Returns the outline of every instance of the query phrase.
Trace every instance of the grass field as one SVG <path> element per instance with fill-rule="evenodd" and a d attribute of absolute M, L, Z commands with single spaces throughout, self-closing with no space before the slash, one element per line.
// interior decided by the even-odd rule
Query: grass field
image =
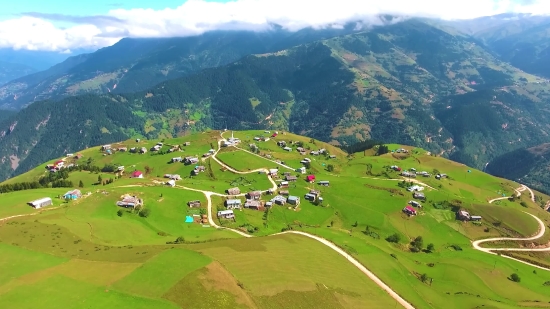
<path fill-rule="evenodd" d="M 70 188 L 47 188 L 0 194 L 0 218 L 16 215 L 31 215 L 0 222 L 0 307 L 42 307 L 203 308 L 395 308 L 397 303 L 343 258 L 325 246 L 305 237 L 293 235 L 266 236 L 288 229 L 301 230 L 324 237 L 350 253 L 417 308 L 510 308 L 527 307 L 550 308 L 550 298 L 543 283 L 550 281 L 550 273 L 494 255 L 485 254 L 471 248 L 471 240 L 501 236 L 529 236 L 537 233 L 538 225 L 525 211 L 550 223 L 550 214 L 539 207 L 550 197 L 537 192 L 537 203 L 532 202 L 526 190 L 519 199 L 488 203 L 488 199 L 512 195 L 519 184 L 491 176 L 471 168 L 410 147 L 407 155 L 393 153 L 377 156 L 370 150 L 349 156 L 339 148 L 286 132 L 265 142 L 254 141 L 254 137 L 272 135 L 263 131 L 234 132 L 242 141 L 240 148 L 247 150 L 250 143 L 258 144 L 260 157 L 235 148 L 225 148 L 218 153 L 218 159 L 239 171 L 277 167 L 271 160 L 280 160 L 295 169 L 304 157 L 312 159 L 307 173 L 331 182 L 328 187 L 306 182 L 303 175 L 286 190 L 302 199 L 297 209 L 276 205 L 268 210 L 235 209 L 235 220 L 219 220 L 214 213 L 225 208 L 223 197 L 212 196 L 215 223 L 261 237 L 246 239 L 228 230 L 218 230 L 206 224 L 185 222 L 186 216 L 206 214 L 206 198 L 201 192 L 189 191 L 185 187 L 223 194 L 227 188 L 239 187 L 242 193 L 271 188 L 272 184 L 263 173 L 234 174 L 212 159 L 201 160 L 207 171 L 191 177 L 194 166 L 168 162 L 175 156 L 201 155 L 216 146 L 220 132 L 213 131 L 163 141 L 165 149 L 191 141 L 179 152 L 162 154 L 118 152 L 106 156 L 96 147 L 81 151 L 83 163 L 88 160 L 101 167 L 106 164 L 123 165 L 128 173 L 108 185 L 95 185 L 99 175 L 104 179 L 115 178 L 113 173 L 72 172 L 68 178 L 74 183 L 83 182 L 82 191 L 91 195 L 68 203 L 58 198 Z M 432 173 L 446 173 L 449 178 L 420 177 L 416 180 L 425 183 L 426 200 L 416 216 L 408 217 L 401 211 L 413 197 L 405 188 L 411 185 L 390 169 L 392 165 Z M 120 208 L 115 204 L 125 193 L 143 198 L 146 215 Z M 282 140 L 312 150 L 323 148 L 337 157 L 301 155 L 296 151 L 286 152 L 276 143 Z M 454 213 L 459 207 L 484 218 L 479 223 L 457 221 Z M 7 183 L 36 180 L 44 173 L 45 164 L 27 173 L 11 179 Z M 28 201 L 47 196 L 54 200 L 54 205 L 38 211 L 26 205 Z M 162 140 L 132 140 L 119 143 L 112 147 L 151 147 Z M 516 254 L 522 258 L 549 265 L 550 258 L 543 254 Z M 174 189 L 163 184 L 165 173 L 176 173 L 182 176 Z M 303 196 L 312 189 L 319 190 L 324 202 L 318 204 L 307 201 Z M 411 240 L 422 236 L 424 251 L 413 252 Z M 127 174 L 134 170 L 150 171 L 141 179 L 130 179 Z M 189 209 L 186 202 L 199 199 L 201 208 Z M 522 280 L 518 284 L 507 279 L 513 273 L 518 273 Z M 550 239 L 548 232 L 534 244 L 546 244 Z M 384 239 L 393 234 L 400 235 L 396 244 Z M 516 242 L 513 246 L 529 246 L 532 242 Z M 434 244 L 433 252 L 426 251 L 427 244 Z M 388 145 L 393 151 L 404 146 Z M 423 273 L 429 280 L 419 280 Z M 272 197 L 263 195 L 264 202 Z"/>

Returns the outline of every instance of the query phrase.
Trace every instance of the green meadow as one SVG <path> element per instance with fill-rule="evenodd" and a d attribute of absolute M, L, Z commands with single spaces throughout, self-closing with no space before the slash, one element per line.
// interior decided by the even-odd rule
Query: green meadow
<path fill-rule="evenodd" d="M 216 156 L 220 161 L 238 171 L 276 168 L 278 159 L 294 169 L 304 166 L 299 162 L 307 157 L 312 160 L 305 175 L 279 167 L 280 174 L 287 171 L 299 178 L 285 190 L 302 199 L 297 208 L 275 205 L 271 208 L 234 210 L 235 219 L 218 219 L 215 212 L 225 209 L 225 197 L 212 195 L 213 220 L 216 224 L 256 236 L 246 238 L 228 229 L 216 229 L 201 217 L 207 213 L 207 199 L 203 193 L 187 189 L 211 191 L 221 195 L 230 187 L 239 187 L 242 193 L 261 189 L 263 202 L 272 199 L 264 192 L 273 186 L 264 173 L 235 174 L 211 158 L 202 158 L 203 154 L 217 147 L 217 140 L 231 136 L 231 132 L 208 131 L 204 133 L 164 140 L 131 140 L 113 144 L 112 148 L 151 147 L 162 141 L 164 152 L 143 154 L 117 151 L 107 156 L 98 146 L 80 151 L 82 159 L 66 158 L 68 163 L 126 167 L 122 175 L 106 172 L 73 171 L 68 178 L 77 186 L 81 181 L 83 197 L 70 202 L 59 197 L 71 188 L 45 188 L 0 194 L 0 219 L 17 216 L 0 222 L 0 306 L 8 308 L 89 308 L 339 308 L 399 308 L 397 302 L 340 255 L 317 241 L 298 235 L 270 235 L 289 230 L 305 231 L 331 241 L 352 255 L 416 308 L 550 308 L 550 297 L 547 292 L 550 273 L 497 255 L 491 255 L 472 249 L 472 240 L 494 237 L 526 237 L 538 233 L 538 223 L 525 212 L 534 214 L 548 224 L 550 214 L 540 208 L 550 197 L 536 191 L 537 202 L 532 202 L 526 190 L 517 198 L 487 203 L 490 199 L 513 195 L 518 184 L 427 153 L 423 150 L 400 145 L 388 145 L 391 151 L 402 147 L 410 151 L 406 154 L 391 152 L 377 157 L 373 149 L 349 155 L 338 148 L 309 138 L 283 132 L 267 141 L 255 141 L 254 137 L 270 137 L 273 132 L 241 131 L 232 133 L 242 141 L 238 148 L 224 147 Z M 413 197 L 406 188 L 414 184 L 391 169 L 392 165 L 430 173 L 431 177 L 419 177 L 426 198 L 416 216 L 409 217 L 401 211 Z M 550 239 L 550 231 L 541 238 L 530 242 L 484 243 L 485 247 L 522 247 L 547 244 Z M 550 265 L 550 254 L 510 252 L 512 256 L 543 265 Z M 45 166 L 53 160 L 5 183 L 36 181 L 46 173 Z M 116 205 L 125 195 L 136 196 L 144 200 L 141 209 L 123 208 Z M 463 222 L 455 219 L 458 208 L 483 217 L 481 222 Z M 51 197 L 54 205 L 34 210 L 26 202 L 43 197 Z M 201 162 L 191 165 L 170 162 L 176 156 L 198 156 Z M 319 190 L 323 202 L 310 202 L 303 197 L 311 190 Z M 164 174 L 180 174 L 175 187 L 167 186 Z M 292 145 L 293 151 L 288 152 L 276 145 L 281 139 Z M 191 175 L 195 165 L 203 165 L 206 171 Z M 257 156 L 247 152 L 253 142 L 258 147 Z M 130 178 L 134 170 L 143 171 L 144 178 Z M 326 154 L 314 156 L 308 152 L 325 148 Z M 301 156 L 295 149 L 298 143 L 308 151 Z M 187 202 L 199 200 L 201 207 L 189 208 Z M 304 176 L 316 175 L 316 183 L 307 183 Z M 513 272 L 521 277 L 520 283 L 508 279 Z M 450 177 L 439 180 L 433 176 L 444 172 Z M 98 178 L 114 180 L 108 184 L 98 183 Z M 181 149 L 170 153 L 166 151 L 177 144 Z M 328 187 L 318 185 L 321 180 L 331 181 Z M 413 245 L 413 240 L 420 236 L 423 242 Z"/>

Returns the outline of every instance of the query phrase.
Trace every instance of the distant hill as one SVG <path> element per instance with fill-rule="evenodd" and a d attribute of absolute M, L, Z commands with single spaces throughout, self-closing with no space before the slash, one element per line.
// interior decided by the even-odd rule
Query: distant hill
<path fill-rule="evenodd" d="M 83 54 L 73 57 L 49 69 L 14 80 L 0 88 L 0 109 L 18 109 L 32 102 L 47 99 L 57 99 L 68 96 L 91 93 L 124 93 L 144 90 L 166 80 L 182 77 L 206 68 L 216 67 L 233 62 L 246 55 L 277 51 L 301 44 L 357 31 L 354 24 L 342 29 L 306 29 L 296 32 L 289 32 L 276 27 L 271 31 L 260 32 L 238 31 L 221 31 L 209 32 L 199 36 L 178 38 L 134 39 L 124 39 L 112 46 L 101 49 L 93 53 Z"/>
<path fill-rule="evenodd" d="M 0 60 L 0 86 L 14 79 L 27 75 L 36 71 L 36 69 L 23 64 L 6 62 Z"/>
<path fill-rule="evenodd" d="M 349 145 L 369 139 L 415 145 L 436 153 L 479 168 L 497 156 L 516 149 L 548 142 L 546 128 L 539 124 L 550 122 L 544 103 L 550 97 L 549 86 L 536 77 L 525 73 L 497 59 L 481 46 L 461 36 L 455 36 L 418 20 L 410 21 L 301 45 L 277 52 L 247 56 L 229 65 L 207 69 L 190 76 L 165 82 L 142 92 L 124 94 L 86 95 L 29 105 L 11 120 L 0 123 L 0 158 L 4 158 L 0 174 L 3 178 L 18 174 L 50 158 L 88 146 L 120 140 L 122 136 L 171 137 L 211 128 L 250 129 L 266 128 L 287 130 L 339 145 Z M 90 54 L 80 56 L 80 64 L 86 64 Z"/>

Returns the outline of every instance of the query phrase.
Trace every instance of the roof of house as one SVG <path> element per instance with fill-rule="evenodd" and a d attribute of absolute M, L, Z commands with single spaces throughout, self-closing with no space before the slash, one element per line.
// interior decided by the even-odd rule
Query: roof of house
<path fill-rule="evenodd" d="M 241 200 L 237 199 L 229 199 L 225 202 L 228 204 L 240 204 L 241 202 Z"/>
<path fill-rule="evenodd" d="M 471 216 L 472 219 L 480 219 L 483 217 L 479 216 Z"/>
<path fill-rule="evenodd" d="M 298 196 L 290 196 L 289 195 L 288 200 L 296 200 L 296 201 L 300 199 Z"/>
<path fill-rule="evenodd" d="M 132 174 L 132 176 L 138 176 L 142 175 L 142 172 L 140 171 L 134 171 Z"/>
<path fill-rule="evenodd" d="M 65 193 L 64 196 L 67 195 L 71 195 L 69 194 L 73 195 L 71 194 L 77 195 L 81 194 L 81 191 L 77 189 L 72 189 L 74 190 L 71 190 Z"/>
<path fill-rule="evenodd" d="M 404 208 L 412 212 L 416 212 L 416 210 L 412 207 L 409 205 L 408 205 Z"/>
<path fill-rule="evenodd" d="M 319 181 L 319 183 L 329 183 L 329 181 Z"/>
<path fill-rule="evenodd" d="M 261 195 L 261 191 L 252 191 L 247 194 L 250 196 L 257 196 Z"/>
<path fill-rule="evenodd" d="M 222 215 L 233 214 L 233 210 L 221 210 L 223 211 L 218 211 L 218 216 Z"/>
<path fill-rule="evenodd" d="M 31 204 L 39 204 L 44 202 L 51 201 L 52 199 L 48 197 L 43 198 L 39 199 L 29 202 Z"/>
<path fill-rule="evenodd" d="M 315 175 L 309 175 L 308 174 L 307 179 L 315 179 Z"/>

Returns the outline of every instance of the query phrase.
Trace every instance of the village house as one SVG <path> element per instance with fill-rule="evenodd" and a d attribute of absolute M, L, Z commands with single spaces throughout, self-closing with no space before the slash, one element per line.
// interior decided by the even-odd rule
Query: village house
<path fill-rule="evenodd" d="M 63 196 L 63 199 L 66 199 L 75 200 L 81 197 L 82 195 L 80 190 L 76 189 L 66 192 Z"/>
<path fill-rule="evenodd" d="M 287 196 L 289 195 L 289 191 L 287 190 L 280 190 L 278 191 L 279 195 Z"/>
<path fill-rule="evenodd" d="M 335 159 L 336 157 L 336 155 L 330 155 L 329 158 L 331 159 Z"/>
<path fill-rule="evenodd" d="M 219 218 L 230 219 L 234 219 L 234 214 L 233 210 L 222 210 L 217 212 L 217 217 Z"/>
<path fill-rule="evenodd" d="M 143 200 L 135 196 L 126 195 L 124 196 L 123 196 L 121 200 L 116 203 L 117 207 L 118 206 L 129 208 L 136 208 L 134 207 L 143 205 Z"/>
<path fill-rule="evenodd" d="M 482 217 L 480 216 L 471 216 L 470 219 L 472 221 L 481 221 L 482 219 Z"/>
<path fill-rule="evenodd" d="M 391 168 L 395 171 L 400 172 L 403 170 L 398 166 L 392 166 Z"/>
<path fill-rule="evenodd" d="M 423 191 L 424 189 L 424 187 L 418 185 L 414 185 L 412 186 L 407 188 L 407 191 L 411 192 L 416 191 Z"/>
<path fill-rule="evenodd" d="M 139 152 L 143 154 L 146 153 L 147 153 L 147 149 L 145 147 L 141 147 Z"/>
<path fill-rule="evenodd" d="M 415 209 L 409 205 L 408 205 L 403 209 L 403 213 L 404 212 L 410 216 L 417 215 L 417 213 Z"/>
<path fill-rule="evenodd" d="M 166 174 L 165 173 L 164 178 L 166 178 L 174 180 L 181 180 L 181 176 L 178 174 Z"/>
<path fill-rule="evenodd" d="M 184 141 L 183 146 L 190 146 L 191 144 L 191 142 L 185 142 Z"/>
<path fill-rule="evenodd" d="M 327 152 L 326 149 L 322 148 L 319 150 L 319 154 L 325 154 Z"/>
<path fill-rule="evenodd" d="M 415 178 L 416 178 L 416 174 L 411 172 L 406 171 L 402 171 L 400 175 L 404 177 Z"/>
<path fill-rule="evenodd" d="M 244 208 L 246 208 L 258 210 L 261 208 L 261 201 L 256 200 L 252 200 L 248 199 L 248 201 L 247 199 L 244 205 Z"/>
<path fill-rule="evenodd" d="M 260 200 L 261 198 L 261 191 L 250 191 L 252 192 L 248 192 L 247 195 L 248 199 L 255 200 Z"/>
<path fill-rule="evenodd" d="M 207 215 L 201 215 L 201 221 L 203 224 L 207 224 L 208 223 L 208 219 Z"/>
<path fill-rule="evenodd" d="M 168 180 L 170 181 L 166 182 L 166 186 L 167 185 L 171 187 L 175 187 L 176 183 L 174 180 Z"/>
<path fill-rule="evenodd" d="M 68 157 L 72 157 L 75 155 L 73 153 L 69 153 L 65 156 Z"/>
<path fill-rule="evenodd" d="M 465 221 L 469 221 L 471 218 L 470 214 L 466 211 L 462 209 L 461 209 L 457 212 L 457 216 L 459 220 Z"/>
<path fill-rule="evenodd" d="M 240 209 L 241 207 L 241 203 L 242 203 L 240 199 L 229 199 L 225 201 L 225 205 L 227 209 Z"/>
<path fill-rule="evenodd" d="M 320 155 L 319 154 L 319 151 L 311 151 L 310 154 L 316 156 Z"/>
<path fill-rule="evenodd" d="M 289 152 L 292 151 L 292 148 L 288 147 L 285 147 L 282 149 Z"/>
<path fill-rule="evenodd" d="M 82 158 L 83 156 L 83 155 L 79 153 L 79 155 L 78 153 L 75 157 L 76 160 L 77 158 L 77 160 Z"/>
<path fill-rule="evenodd" d="M 181 157 L 175 157 L 171 159 L 172 163 L 181 162 L 183 161 L 183 158 Z"/>
<path fill-rule="evenodd" d="M 208 151 L 210 154 L 214 154 L 216 151 L 217 150 L 211 149 Z"/>
<path fill-rule="evenodd" d="M 119 147 L 118 150 L 120 152 L 126 152 L 128 148 L 126 147 Z"/>
<path fill-rule="evenodd" d="M 445 178 L 449 177 L 445 174 L 438 174 L 434 177 L 439 180 Z"/>
<path fill-rule="evenodd" d="M 419 202 L 412 200 L 408 202 L 411 206 L 419 208 L 422 208 L 422 206 Z"/>
<path fill-rule="evenodd" d="M 330 182 L 328 181 L 319 181 L 318 184 L 322 186 L 327 186 L 327 188 L 330 184 Z"/>
<path fill-rule="evenodd" d="M 287 181 L 283 181 L 279 184 L 279 188 L 288 188 L 289 186 L 289 182 Z"/>
<path fill-rule="evenodd" d="M 53 202 L 51 198 L 47 197 L 43 198 L 28 202 L 28 206 L 29 205 L 36 209 L 42 208 L 53 204 Z"/>
<path fill-rule="evenodd" d="M 188 165 L 195 164 L 199 162 L 199 159 L 197 157 L 193 157 L 189 156 L 184 158 L 184 164 Z"/>
<path fill-rule="evenodd" d="M 239 188 L 237 187 L 233 187 L 235 188 L 231 188 L 226 190 L 227 194 L 232 195 L 239 195 L 241 192 Z"/>
<path fill-rule="evenodd" d="M 273 206 L 273 202 L 269 201 L 265 203 L 264 207 L 269 208 Z"/>
<path fill-rule="evenodd" d="M 281 147 L 286 147 L 287 144 L 286 141 L 279 141 L 278 140 L 277 145 Z"/>
<path fill-rule="evenodd" d="M 316 196 L 312 194 L 308 193 L 306 194 L 305 194 L 304 198 L 307 200 L 311 201 L 315 201 L 316 200 Z"/>
<path fill-rule="evenodd" d="M 206 168 L 204 167 L 206 166 L 197 166 L 192 172 L 193 175 L 196 176 L 201 172 L 204 172 Z"/>
<path fill-rule="evenodd" d="M 111 149 L 112 146 L 109 144 L 101 146 L 101 150 L 104 151 Z"/>
<path fill-rule="evenodd" d="M 133 172 L 131 176 L 133 178 L 143 178 L 143 173 L 140 171 L 137 170 Z"/>
<path fill-rule="evenodd" d="M 306 169 L 305 167 L 301 167 L 297 169 L 294 171 L 301 173 L 301 174 L 305 174 L 306 173 Z"/>
<path fill-rule="evenodd" d="M 309 175 L 306 177 L 306 181 L 310 183 L 311 183 L 315 181 L 315 175 Z"/>
<path fill-rule="evenodd" d="M 134 141 L 138 143 L 140 142 L 140 139 L 138 138 Z"/>
<path fill-rule="evenodd" d="M 413 198 L 421 200 L 425 200 L 425 197 L 423 193 L 419 192 L 414 192 L 413 194 Z"/>
<path fill-rule="evenodd" d="M 296 207 L 300 205 L 300 197 L 296 196 L 289 196 L 287 200 L 288 203 L 295 206 Z"/>
<path fill-rule="evenodd" d="M 194 200 L 192 201 L 188 201 L 187 205 L 191 208 L 196 208 L 201 207 L 201 202 L 198 200 Z"/>
<path fill-rule="evenodd" d="M 291 176 L 286 176 L 285 179 L 286 181 L 293 182 L 298 180 L 299 179 L 295 176 L 289 175 Z"/>
<path fill-rule="evenodd" d="M 201 156 L 204 158 L 206 158 L 211 156 L 211 153 L 205 153 Z"/>
<path fill-rule="evenodd" d="M 302 147 L 298 147 L 295 149 L 299 152 L 303 152 L 306 150 Z"/>
<path fill-rule="evenodd" d="M 149 150 L 154 151 L 159 151 L 161 148 L 161 146 L 157 145 L 155 145 Z"/>
<path fill-rule="evenodd" d="M 269 174 L 273 176 L 273 175 L 277 175 L 279 170 L 277 169 L 269 169 Z"/>
<path fill-rule="evenodd" d="M 281 205 L 285 205 L 287 201 L 287 198 L 281 195 L 276 195 L 278 196 L 273 197 L 270 201 L 275 204 Z"/>

